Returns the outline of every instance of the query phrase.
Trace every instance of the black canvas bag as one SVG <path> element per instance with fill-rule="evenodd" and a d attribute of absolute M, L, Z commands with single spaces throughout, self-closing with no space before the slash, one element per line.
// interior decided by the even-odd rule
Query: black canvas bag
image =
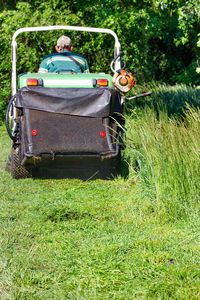
<path fill-rule="evenodd" d="M 121 105 L 119 101 L 120 97 L 117 91 L 113 88 L 83 88 L 79 89 L 67 88 L 58 89 L 54 88 L 32 87 L 24 87 L 19 92 L 17 96 L 15 106 L 22 111 L 21 120 L 21 141 L 23 144 L 23 152 L 26 157 L 50 155 L 54 156 L 59 155 L 86 155 L 109 156 L 115 155 L 118 150 L 118 128 L 117 124 L 114 120 L 121 112 Z"/>

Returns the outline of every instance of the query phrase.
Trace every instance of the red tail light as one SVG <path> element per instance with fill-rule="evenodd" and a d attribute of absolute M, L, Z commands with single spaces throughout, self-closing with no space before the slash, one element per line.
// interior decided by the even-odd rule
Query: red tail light
<path fill-rule="evenodd" d="M 108 80 L 106 79 L 97 79 L 97 84 L 101 86 L 108 86 Z"/>
<path fill-rule="evenodd" d="M 101 131 L 100 134 L 100 135 L 103 139 L 106 135 L 106 132 L 105 131 Z"/>
<path fill-rule="evenodd" d="M 37 136 L 38 133 L 37 130 L 32 130 L 32 132 L 31 132 L 33 136 Z"/>
<path fill-rule="evenodd" d="M 38 80 L 36 79 L 27 79 L 27 86 L 37 86 L 38 84 Z"/>

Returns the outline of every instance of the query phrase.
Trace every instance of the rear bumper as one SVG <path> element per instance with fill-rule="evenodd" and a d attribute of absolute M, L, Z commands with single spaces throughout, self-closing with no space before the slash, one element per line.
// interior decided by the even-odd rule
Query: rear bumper
<path fill-rule="evenodd" d="M 120 150 L 115 156 L 109 157 L 87 156 L 81 156 L 79 155 L 75 156 L 71 156 L 67 155 L 57 156 L 53 159 L 49 156 L 50 157 L 34 157 L 26 159 L 24 163 L 26 167 L 29 171 L 32 176 L 38 178 L 53 178 L 57 179 L 64 178 L 76 178 L 84 180 L 98 179 L 111 179 L 116 176 L 120 174 L 121 170 L 121 155 Z"/>

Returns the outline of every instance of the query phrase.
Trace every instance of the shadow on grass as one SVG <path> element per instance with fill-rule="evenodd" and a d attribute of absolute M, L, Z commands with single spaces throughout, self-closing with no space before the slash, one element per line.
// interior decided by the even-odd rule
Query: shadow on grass
<path fill-rule="evenodd" d="M 66 211 L 65 209 L 63 210 L 56 210 L 54 211 L 46 217 L 46 220 L 50 220 L 50 221 L 55 223 L 68 220 L 78 220 L 86 218 L 90 218 L 94 217 L 89 214 L 75 211 L 69 210 Z"/>
<path fill-rule="evenodd" d="M 106 158 L 98 157 L 86 157 L 88 156 L 83 157 L 79 156 L 75 157 L 65 156 L 55 156 L 53 161 L 51 156 L 50 156 L 35 160 L 31 158 L 26 160 L 24 165 L 30 176 L 35 179 L 62 179 L 66 178 L 71 179 L 79 179 L 85 181 L 89 181 L 99 179 L 108 180 L 112 180 L 119 176 L 126 178 L 129 174 L 128 165 L 123 156 L 122 157 L 120 151 L 117 156 L 110 157 Z"/>
<path fill-rule="evenodd" d="M 121 166 L 121 174 L 120 174 L 122 178 L 127 179 L 129 175 L 129 161 L 128 161 L 126 156 L 124 155 L 122 155 Z"/>

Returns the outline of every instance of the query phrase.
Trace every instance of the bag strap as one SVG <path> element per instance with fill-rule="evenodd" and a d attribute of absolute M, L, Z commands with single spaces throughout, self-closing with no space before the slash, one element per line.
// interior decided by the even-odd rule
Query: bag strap
<path fill-rule="evenodd" d="M 70 55 L 67 54 L 69 53 L 60 53 L 60 54 L 68 56 L 74 63 L 78 65 L 82 73 L 84 73 L 84 71 L 81 64 L 73 57 Z"/>

